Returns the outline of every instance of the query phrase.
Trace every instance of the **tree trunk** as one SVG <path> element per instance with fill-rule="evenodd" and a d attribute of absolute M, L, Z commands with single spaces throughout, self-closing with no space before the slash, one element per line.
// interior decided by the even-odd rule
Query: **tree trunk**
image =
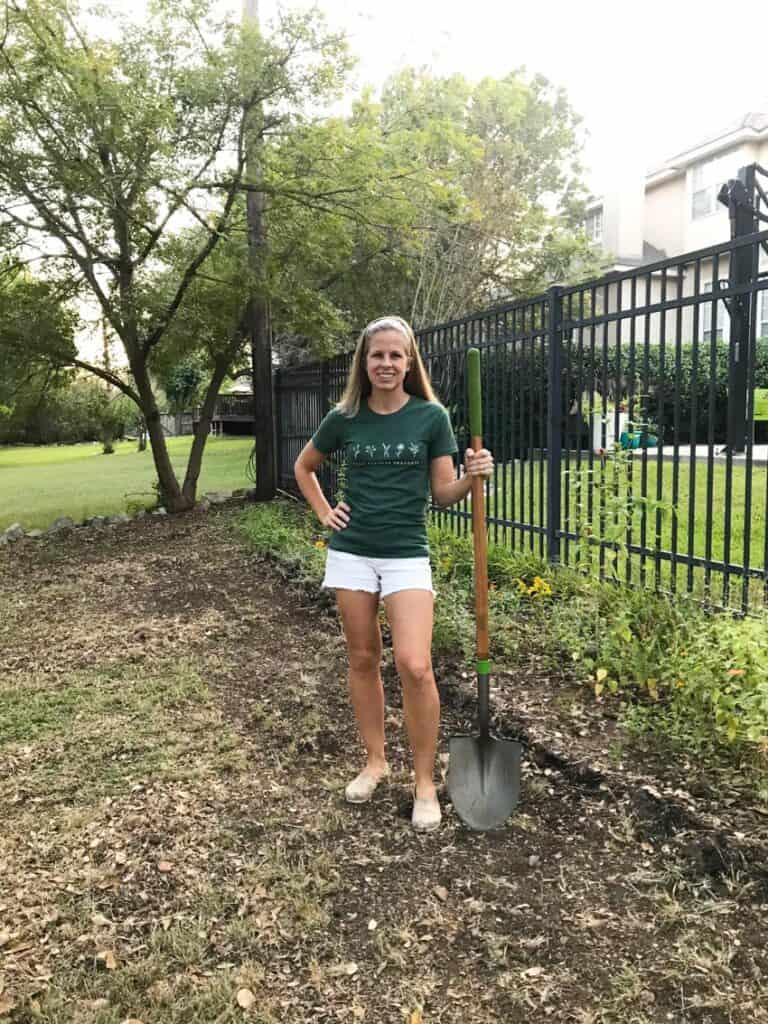
<path fill-rule="evenodd" d="M 253 290 L 248 305 L 248 332 L 251 338 L 252 382 L 254 409 L 254 440 L 257 454 L 255 500 L 264 501 L 274 498 L 276 491 L 276 465 L 275 452 L 271 337 L 268 305 L 265 297 Z M 267 256 L 266 199 L 264 192 L 249 190 L 246 196 L 246 211 L 248 234 L 249 265 L 254 276 L 264 276 Z M 251 112 L 251 123 L 246 134 L 246 167 L 249 180 L 256 185 L 262 180 L 262 162 L 261 143 L 253 128 L 253 119 L 261 120 L 263 113 L 260 105 Z M 259 25 L 259 0 L 243 0 L 243 22 Z"/>
<path fill-rule="evenodd" d="M 160 417 L 145 362 L 141 357 L 131 362 L 131 369 L 141 401 L 141 405 L 150 441 L 153 458 L 159 481 L 162 500 L 168 512 L 176 513 L 188 510 L 194 505 L 194 500 L 190 501 L 183 493 L 172 466 Z"/>
<path fill-rule="evenodd" d="M 252 314 L 250 320 L 252 344 L 252 380 L 254 411 L 254 440 L 257 452 L 255 490 L 256 501 L 268 501 L 275 497 L 276 489 L 276 462 L 275 455 L 272 356 L 268 309 L 263 299 L 256 298 L 252 300 Z"/>
<path fill-rule="evenodd" d="M 194 505 L 198 480 L 201 468 L 203 455 L 208 436 L 218 394 L 228 368 L 229 361 L 217 363 L 202 405 L 187 465 L 186 473 L 182 489 L 182 493 L 185 499 Z"/>

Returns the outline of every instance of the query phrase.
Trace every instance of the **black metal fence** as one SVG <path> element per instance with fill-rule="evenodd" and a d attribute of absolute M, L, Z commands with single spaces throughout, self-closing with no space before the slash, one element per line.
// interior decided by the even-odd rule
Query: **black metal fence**
<path fill-rule="evenodd" d="M 761 270 L 761 258 L 768 254 L 768 231 L 753 231 L 725 243 L 571 287 L 556 287 L 533 299 L 512 303 L 418 332 L 419 347 L 437 391 L 450 413 L 461 452 L 469 440 L 464 369 L 467 349 L 478 346 L 483 354 L 484 439 L 495 455 L 496 472 L 487 485 L 486 504 L 490 539 L 566 564 L 588 567 L 606 577 L 662 591 L 690 593 L 713 605 L 748 610 L 768 603 L 768 273 Z M 346 355 L 325 363 L 280 371 L 277 375 L 278 486 L 294 489 L 293 462 L 324 414 L 341 395 L 351 357 Z M 470 529 L 471 510 L 468 501 L 446 510 L 432 510 L 437 521 L 463 533 Z M 337 468 L 331 461 L 323 469 L 322 483 L 330 500 L 336 494 Z"/>

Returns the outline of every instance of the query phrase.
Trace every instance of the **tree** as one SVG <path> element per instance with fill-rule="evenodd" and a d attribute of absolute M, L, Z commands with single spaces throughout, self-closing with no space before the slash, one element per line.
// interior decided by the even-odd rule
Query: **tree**
<path fill-rule="evenodd" d="M 460 75 L 438 78 L 424 71 L 406 69 L 389 79 L 378 103 L 369 92 L 357 103 L 352 122 L 361 126 L 379 125 L 393 148 L 404 148 L 447 188 L 440 199 L 421 206 L 420 230 L 392 238 L 391 249 L 399 255 L 395 275 L 379 263 L 368 281 L 358 280 L 350 293 L 350 281 L 339 279 L 335 298 L 371 307 L 374 296 L 379 308 L 398 309 L 418 326 L 438 323 L 509 298 L 522 298 L 541 292 L 554 281 L 562 281 L 574 275 L 589 276 L 597 264 L 581 228 L 584 192 L 580 181 L 578 121 L 562 90 L 555 90 L 540 74 L 528 78 L 521 72 L 472 84 Z"/>
<path fill-rule="evenodd" d="M 245 166 L 245 139 L 289 132 L 310 104 L 318 105 L 336 94 L 350 63 L 342 39 L 325 31 L 317 16 L 285 16 L 270 40 L 253 29 L 211 19 L 208 0 L 169 0 L 154 4 L 140 24 L 121 23 L 117 38 L 99 39 L 86 29 L 76 0 L 8 0 L 0 60 L 0 230 L 14 230 L 58 265 L 57 278 L 89 294 L 126 350 L 130 379 L 76 358 L 71 363 L 113 384 L 139 406 L 146 422 L 161 490 L 170 510 L 179 511 L 192 506 L 215 395 L 243 342 L 242 314 L 218 355 L 203 403 L 203 412 L 183 482 L 176 477 L 167 451 L 151 369 L 192 287 L 231 228 L 240 197 L 249 187 Z M 273 189 L 312 203 L 299 181 L 273 183 Z M 193 222 L 200 231 L 179 243 L 179 231 Z"/>

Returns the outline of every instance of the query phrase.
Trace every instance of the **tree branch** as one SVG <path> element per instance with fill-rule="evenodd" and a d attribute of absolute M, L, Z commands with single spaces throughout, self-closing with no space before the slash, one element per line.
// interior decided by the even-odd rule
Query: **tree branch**
<path fill-rule="evenodd" d="M 115 387 L 136 403 L 142 409 L 140 397 L 136 391 L 111 372 L 78 359 L 73 359 L 71 365 L 84 370 L 96 376 Z"/>

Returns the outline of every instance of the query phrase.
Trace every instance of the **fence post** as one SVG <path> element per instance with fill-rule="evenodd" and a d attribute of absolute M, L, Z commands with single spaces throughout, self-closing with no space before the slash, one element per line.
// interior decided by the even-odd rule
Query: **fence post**
<path fill-rule="evenodd" d="M 320 373 L 320 406 L 321 404 L 320 414 L 321 420 L 325 417 L 329 410 L 330 398 L 330 383 L 329 360 L 325 359 L 321 362 Z"/>
<path fill-rule="evenodd" d="M 562 335 L 562 290 L 559 285 L 548 288 L 547 299 L 548 376 L 547 391 L 549 396 L 547 440 L 547 513 L 546 536 L 547 558 L 550 563 L 560 562 L 561 496 L 562 425 L 561 341 Z"/>
<path fill-rule="evenodd" d="M 749 356 L 750 308 L 756 300 L 756 293 L 733 296 L 729 310 L 731 331 L 728 354 L 728 383 L 727 446 L 733 454 L 743 452 L 748 439 L 747 408 L 747 365 Z M 731 180 L 722 188 L 718 197 L 729 209 L 732 241 L 760 229 L 756 217 L 755 194 L 755 164 L 740 168 L 738 180 Z M 753 268 L 752 246 L 745 246 L 730 253 L 729 268 L 729 284 L 732 289 L 752 282 Z"/>

